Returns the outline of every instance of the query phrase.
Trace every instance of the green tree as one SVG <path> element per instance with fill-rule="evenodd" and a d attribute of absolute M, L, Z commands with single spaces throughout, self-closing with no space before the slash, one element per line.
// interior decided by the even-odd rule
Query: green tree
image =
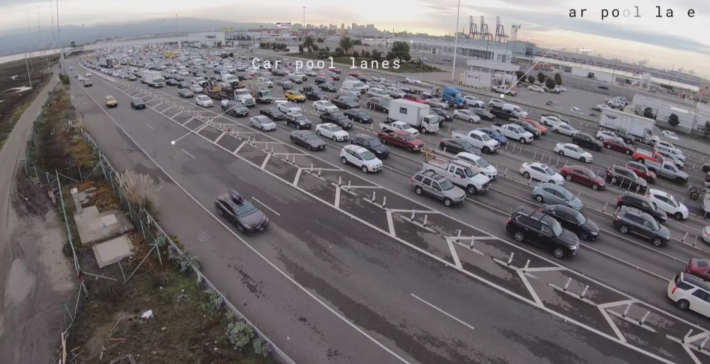
<path fill-rule="evenodd" d="M 324 39 L 322 38 L 317 38 L 317 42 L 320 43 L 324 43 Z"/>
<path fill-rule="evenodd" d="M 399 58 L 402 60 L 407 61 L 411 60 L 411 55 L 409 54 L 410 48 L 409 44 L 407 42 L 397 41 L 393 43 L 391 51 L 392 52 L 397 56 L 394 58 Z"/>
<path fill-rule="evenodd" d="M 339 42 L 339 46 L 343 51 L 346 55 L 347 54 L 353 49 L 353 45 L 352 41 L 350 37 L 345 36 L 341 38 Z"/>
<path fill-rule="evenodd" d="M 357 58 L 361 57 L 360 56 L 359 52 L 355 50 L 354 50 L 351 55 L 353 56 L 351 57 Z"/>
<path fill-rule="evenodd" d="M 341 57 L 345 54 L 343 49 L 339 47 L 337 47 L 336 46 L 335 51 L 337 57 Z"/>
<path fill-rule="evenodd" d="M 328 47 L 330 46 L 326 46 L 325 48 L 325 52 L 330 53 L 331 51 L 332 50 Z"/>
<path fill-rule="evenodd" d="M 547 78 L 545 81 L 545 86 L 549 89 L 551 90 L 554 89 L 557 84 L 556 83 L 552 78 Z"/>
<path fill-rule="evenodd" d="M 654 118 L 654 114 L 652 108 L 648 107 L 646 107 L 643 112 L 643 116 L 647 118 L 653 119 Z"/>
<path fill-rule="evenodd" d="M 73 49 L 74 47 L 75 49 L 76 45 L 75 41 L 71 41 L 71 42 L 70 44 Z"/>
<path fill-rule="evenodd" d="M 362 57 L 367 58 L 371 58 L 372 56 L 372 55 L 369 51 L 363 50 L 362 53 Z"/>
<path fill-rule="evenodd" d="M 392 51 L 391 51 L 386 54 L 386 58 L 388 61 L 392 61 L 398 57 L 399 56 Z"/>
<path fill-rule="evenodd" d="M 302 45 L 303 49 L 307 49 L 310 54 L 313 50 L 313 47 L 315 44 L 314 38 L 311 36 L 306 36 L 304 40 Z"/>
<path fill-rule="evenodd" d="M 378 50 L 373 50 L 371 54 L 371 58 L 374 60 L 379 61 L 382 59 L 382 52 Z"/>
<path fill-rule="evenodd" d="M 672 113 L 668 118 L 668 123 L 674 128 L 676 128 L 679 124 L 680 122 L 678 116 L 674 113 Z"/>
<path fill-rule="evenodd" d="M 353 46 L 359 46 L 363 45 L 361 40 L 359 39 L 355 39 L 357 40 L 353 40 L 352 43 Z"/>
<path fill-rule="evenodd" d="M 543 84 L 546 78 L 545 74 L 541 72 L 539 72 L 537 76 L 537 78 L 540 84 Z"/>
<path fill-rule="evenodd" d="M 562 77 L 560 73 L 555 73 L 554 78 L 554 82 L 555 80 L 556 85 L 562 85 Z"/>
<path fill-rule="evenodd" d="M 535 77 L 532 75 L 528 75 L 528 81 L 530 84 L 534 84 L 535 82 Z"/>
<path fill-rule="evenodd" d="M 304 53 L 304 49 L 303 45 L 299 45 L 298 48 L 300 54 L 303 54 Z"/>
<path fill-rule="evenodd" d="M 518 71 L 516 71 L 516 78 L 518 81 L 519 82 L 524 82 L 525 80 L 525 72 L 524 72 L 520 70 Z"/>
<path fill-rule="evenodd" d="M 314 44 L 312 47 L 314 52 L 315 50 L 317 53 L 320 49 L 318 46 L 318 45 Z"/>

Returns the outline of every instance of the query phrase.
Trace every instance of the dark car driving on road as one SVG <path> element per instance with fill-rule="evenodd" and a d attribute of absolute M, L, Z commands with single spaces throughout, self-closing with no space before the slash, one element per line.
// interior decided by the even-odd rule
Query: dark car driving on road
<path fill-rule="evenodd" d="M 130 105 L 132 108 L 137 110 L 146 108 L 146 105 L 142 99 L 138 98 L 132 98 L 130 104 Z"/>
<path fill-rule="evenodd" d="M 268 227 L 269 221 L 265 214 L 258 209 L 245 198 L 235 191 L 229 190 L 228 192 L 217 197 L 214 203 L 218 214 L 228 220 L 237 227 L 238 230 L 243 233 L 248 233 L 262 231 Z"/>
<path fill-rule="evenodd" d="M 520 206 L 513 212 L 508 220 L 506 227 L 507 232 L 511 233 L 517 242 L 522 242 L 526 241 L 532 244 L 551 251 L 556 258 L 562 258 L 566 256 L 573 256 L 577 254 L 579 246 L 579 240 L 577 236 L 571 232 L 563 228 L 557 220 L 538 209 L 525 206 Z"/>
<path fill-rule="evenodd" d="M 324 141 L 314 133 L 310 131 L 306 131 L 296 130 L 291 133 L 289 137 L 290 141 L 294 144 L 306 147 L 307 149 L 312 151 L 323 150 L 325 149 L 326 145 Z"/>
<path fill-rule="evenodd" d="M 275 107 L 269 107 L 260 110 L 260 115 L 264 115 L 271 119 L 273 121 L 280 121 L 285 119 L 285 115 Z"/>

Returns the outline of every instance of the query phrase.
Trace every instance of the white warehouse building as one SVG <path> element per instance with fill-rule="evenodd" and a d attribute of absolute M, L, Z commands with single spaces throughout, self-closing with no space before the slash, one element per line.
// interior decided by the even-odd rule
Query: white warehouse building
<path fill-rule="evenodd" d="M 460 61 L 465 61 L 465 59 L 479 59 L 510 63 L 513 55 L 513 48 L 507 49 L 503 43 L 480 41 L 469 41 L 460 39 L 456 48 L 457 57 L 465 57 Z M 449 55 L 453 57 L 455 45 L 455 43 L 450 41 L 426 40 L 409 40 L 412 50 L 442 55 Z M 394 41 L 399 41 L 399 38 Z"/>
<path fill-rule="evenodd" d="M 218 42 L 225 43 L 225 31 L 217 31 L 213 32 L 209 32 L 189 33 L 187 37 L 180 41 L 187 42 L 191 42 L 202 43 L 212 47 Z"/>

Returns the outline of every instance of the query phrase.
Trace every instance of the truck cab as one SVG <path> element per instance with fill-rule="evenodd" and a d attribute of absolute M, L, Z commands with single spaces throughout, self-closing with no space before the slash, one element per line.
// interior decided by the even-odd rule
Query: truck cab
<path fill-rule="evenodd" d="M 248 88 L 239 88 L 234 90 L 234 99 L 237 100 L 241 101 L 245 106 L 250 107 L 254 107 L 256 104 L 255 99 L 252 97 L 251 92 Z"/>
<path fill-rule="evenodd" d="M 450 87 L 445 87 L 443 93 L 442 100 L 446 102 L 453 107 L 460 108 L 466 108 L 466 101 L 460 91 L 454 88 Z"/>

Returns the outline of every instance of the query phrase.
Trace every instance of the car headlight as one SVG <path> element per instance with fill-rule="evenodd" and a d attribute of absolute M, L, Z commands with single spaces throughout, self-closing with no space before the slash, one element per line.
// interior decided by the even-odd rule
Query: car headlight
<path fill-rule="evenodd" d="M 579 248 L 576 246 L 572 246 L 571 245 L 570 250 L 576 250 Z"/>
<path fill-rule="evenodd" d="M 593 231 L 589 233 L 592 235 L 595 236 L 599 235 L 598 234 L 598 232 L 595 232 Z"/>

